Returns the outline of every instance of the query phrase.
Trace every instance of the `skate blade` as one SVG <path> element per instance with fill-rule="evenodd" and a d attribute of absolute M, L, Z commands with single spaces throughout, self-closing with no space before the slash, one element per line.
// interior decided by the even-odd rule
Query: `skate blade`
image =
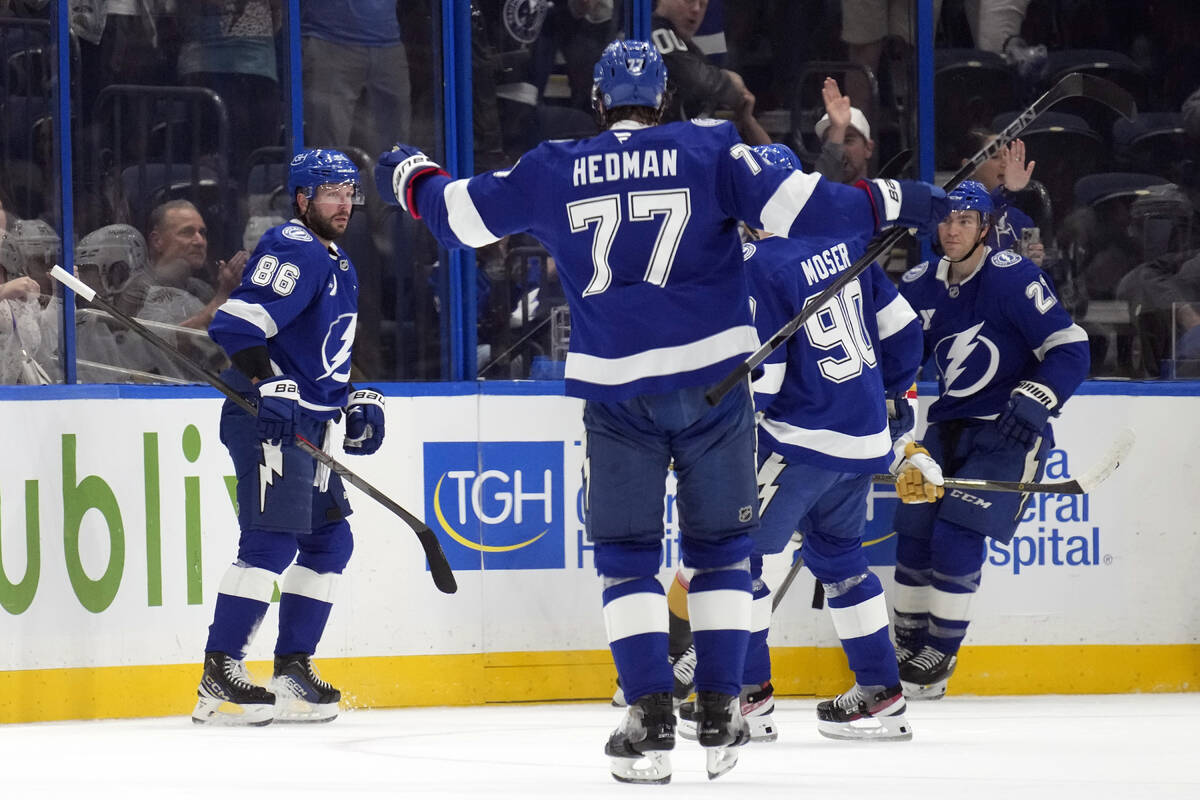
<path fill-rule="evenodd" d="M 681 717 L 677 719 L 676 730 L 676 734 L 685 739 L 692 741 L 696 741 L 698 737 L 697 728 L 696 724 L 694 720 L 686 720 Z"/>
<path fill-rule="evenodd" d="M 739 752 L 739 746 L 728 746 L 705 749 L 706 759 L 706 769 L 709 780 L 713 780 L 727 773 L 735 767 L 738 761 Z"/>
<path fill-rule="evenodd" d="M 264 726 L 273 722 L 275 717 L 275 706 L 268 704 L 254 704 L 240 705 L 215 698 L 200 698 L 191 715 L 194 724 L 221 726 Z"/>
<path fill-rule="evenodd" d="M 778 732 L 770 715 L 765 715 L 756 717 L 745 717 L 746 721 L 749 725 L 751 742 L 773 742 L 778 740 Z"/>
<path fill-rule="evenodd" d="M 933 684 L 925 685 L 901 681 L 902 692 L 907 700 L 940 700 L 945 696 L 948 686 L 948 681 L 941 681 Z"/>
<path fill-rule="evenodd" d="M 846 723 L 840 723 L 818 720 L 818 732 L 827 738 L 845 741 L 908 741 L 912 739 L 912 730 L 905 717 L 899 715 L 885 718 L 866 718 Z"/>
<path fill-rule="evenodd" d="M 648 751 L 638 758 L 610 756 L 610 771 L 615 780 L 625 783 L 650 784 L 666 784 L 670 782 L 672 772 L 669 751 Z"/>
<path fill-rule="evenodd" d="M 339 708 L 337 703 L 319 704 L 314 704 L 295 698 L 289 698 L 277 697 L 274 719 L 276 723 L 292 724 L 297 723 L 327 723 L 332 721 L 338 716 Z"/>

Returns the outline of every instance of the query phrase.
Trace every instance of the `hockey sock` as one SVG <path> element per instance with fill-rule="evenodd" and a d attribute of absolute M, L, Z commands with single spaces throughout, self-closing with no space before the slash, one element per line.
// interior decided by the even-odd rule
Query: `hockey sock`
<path fill-rule="evenodd" d="M 639 698 L 647 694 L 673 691 L 674 679 L 668 655 L 667 602 L 663 587 L 654 575 L 635 578 L 604 578 L 603 613 L 610 648 L 626 700 L 631 705 Z"/>
<path fill-rule="evenodd" d="M 752 601 L 750 630 L 742 681 L 744 685 L 760 685 L 770 680 L 771 674 L 770 655 L 767 643 L 771 618 L 771 591 L 762 579 L 762 555 L 751 556 Z"/>
<path fill-rule="evenodd" d="M 697 656 L 695 683 L 698 691 L 714 691 L 735 696 L 740 694 L 750 627 L 752 594 L 748 561 L 744 561 L 719 569 L 697 569 L 691 582 L 688 596 L 690 617 Z"/>
<path fill-rule="evenodd" d="M 895 639 L 897 648 L 905 648 L 915 654 L 925 645 L 927 635 L 932 556 L 930 546 L 930 540 L 900 535 L 897 546 L 896 584 L 893 596 Z"/>
<path fill-rule="evenodd" d="M 336 573 L 318 573 L 306 567 L 295 564 L 288 569 L 283 583 L 279 611 L 279 632 L 275 654 L 305 653 L 310 655 L 314 653 L 322 635 L 332 607 L 332 598 L 337 577 Z"/>
<path fill-rule="evenodd" d="M 205 650 L 223 652 L 236 659 L 244 659 L 245 651 L 265 614 L 274 591 L 277 575 L 265 569 L 248 566 L 239 561 L 230 566 L 223 577 L 219 587 L 214 614 Z"/>
<path fill-rule="evenodd" d="M 880 581 L 874 573 L 869 571 L 837 583 L 825 583 L 824 587 L 835 630 L 841 640 L 850 668 L 854 672 L 858 685 L 890 687 L 899 684 L 898 668 L 893 647 L 889 637 L 887 607 Z"/>
<path fill-rule="evenodd" d="M 939 519 L 935 524 L 933 543 L 934 561 L 929 602 L 929 620 L 928 643 L 946 654 L 956 654 L 965 636 L 971 617 L 970 610 L 973 599 L 980 585 L 982 566 L 986 553 L 986 539 L 982 534 L 951 522 Z"/>

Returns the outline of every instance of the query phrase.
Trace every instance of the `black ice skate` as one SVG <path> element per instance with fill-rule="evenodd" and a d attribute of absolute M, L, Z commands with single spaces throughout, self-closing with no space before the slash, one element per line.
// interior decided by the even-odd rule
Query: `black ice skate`
<path fill-rule="evenodd" d="M 710 691 L 698 691 L 695 707 L 697 741 L 706 749 L 706 767 L 709 780 L 714 779 L 730 771 L 737 764 L 739 748 L 751 740 L 749 728 L 741 713 L 741 702 L 738 696 Z"/>
<path fill-rule="evenodd" d="M 265 688 L 251 682 L 243 662 L 221 652 L 205 653 L 204 669 L 197 693 L 199 699 L 192 713 L 193 723 L 200 724 L 250 726 L 261 726 L 269 724 L 274 720 L 275 695 Z"/>
<path fill-rule="evenodd" d="M 280 722 L 328 722 L 337 717 L 341 692 L 320 677 L 307 653 L 275 655 L 273 678 L 270 685 L 276 696 L 276 720 Z"/>
<path fill-rule="evenodd" d="M 774 709 L 773 688 L 772 683 L 768 682 L 761 685 L 744 686 L 740 696 L 741 712 L 749 727 L 751 742 L 772 742 L 777 740 L 778 734 L 772 718 Z M 695 703 L 688 701 L 679 706 L 679 723 L 677 731 L 681 737 L 691 740 L 697 740 Z"/>
<path fill-rule="evenodd" d="M 818 731 L 827 738 L 843 740 L 907 741 L 912 739 L 912 731 L 905 717 L 906 707 L 905 698 L 899 685 L 888 688 L 871 687 L 876 691 L 867 692 L 856 683 L 850 690 L 833 699 L 820 702 L 817 707 Z"/>
<path fill-rule="evenodd" d="M 665 784 L 670 782 L 671 774 L 670 751 L 675 747 L 675 717 L 671 693 L 663 692 L 644 696 L 628 707 L 620 724 L 606 743 L 605 752 L 610 758 L 611 773 L 617 781 L 631 783 Z"/>
<path fill-rule="evenodd" d="M 932 646 L 926 644 L 917 654 L 900 665 L 900 677 L 905 696 L 913 700 L 937 700 L 942 698 L 947 691 L 948 681 L 955 669 L 958 656 L 951 654 L 946 654 Z"/>

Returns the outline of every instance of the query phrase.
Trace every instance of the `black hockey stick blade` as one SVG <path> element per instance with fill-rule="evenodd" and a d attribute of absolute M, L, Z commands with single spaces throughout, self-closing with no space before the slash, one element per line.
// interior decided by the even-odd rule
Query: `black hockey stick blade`
<path fill-rule="evenodd" d="M 882 166 L 880 168 L 876 177 L 884 179 L 895 179 L 908 167 L 912 160 L 914 153 L 912 149 L 907 148 L 897 153 Z"/>
<path fill-rule="evenodd" d="M 457 591 L 456 580 L 436 536 L 426 523 L 405 509 L 374 486 L 303 437 L 296 435 L 297 445 L 320 463 L 400 517 L 415 533 L 424 550 L 435 586 L 444 593 L 451 594 Z M 187 368 L 196 377 L 212 386 L 245 412 L 254 415 L 258 414 L 256 408 L 225 381 L 145 327 L 134 318 L 117 309 L 83 282 L 56 264 L 51 271 L 51 276 L 79 295 L 124 324 L 157 349 Z"/>
<path fill-rule="evenodd" d="M 948 489 L 959 488 L 980 491 L 1061 494 L 1087 494 L 1111 475 L 1131 450 L 1136 438 L 1132 429 L 1125 428 L 1120 432 L 1102 458 L 1086 472 L 1077 478 L 1060 481 L 1038 482 L 1005 481 L 967 478 L 944 478 L 944 487 Z M 873 479 L 876 483 L 895 484 L 898 477 L 891 475 L 875 475 Z"/>
<path fill-rule="evenodd" d="M 793 562 L 778 589 L 773 593 L 771 607 L 772 613 L 776 610 L 790 587 L 795 580 L 804 564 L 803 558 L 798 549 L 794 556 Z"/>
<path fill-rule="evenodd" d="M 1077 73 L 1069 73 L 1029 106 L 988 144 L 967 161 L 942 187 L 947 192 L 951 191 L 1048 109 L 1057 103 L 1072 97 L 1085 97 L 1099 102 L 1128 117 L 1136 114 L 1136 105 L 1131 95 L 1116 84 L 1099 77 Z M 874 262 L 895 247 L 906 234 L 906 229 L 894 228 L 872 242 L 865 253 L 824 290 L 807 303 L 800 313 L 777 331 L 762 346 L 706 393 L 707 402 L 714 405 L 737 384 L 747 379 L 751 372 L 772 352 L 798 331 L 806 321 Z"/>

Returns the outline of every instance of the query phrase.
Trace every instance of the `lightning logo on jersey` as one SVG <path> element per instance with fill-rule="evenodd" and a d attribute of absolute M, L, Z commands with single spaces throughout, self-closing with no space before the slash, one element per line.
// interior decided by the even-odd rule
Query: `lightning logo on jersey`
<path fill-rule="evenodd" d="M 776 482 L 787 463 L 779 453 L 771 452 L 759 469 L 757 479 L 759 489 L 758 496 L 760 500 L 759 517 L 763 516 L 770 502 L 780 488 Z"/>
<path fill-rule="evenodd" d="M 970 396 L 989 383 L 995 375 L 999 365 L 999 351 L 994 342 L 979 333 L 984 324 L 980 322 L 971 327 L 939 342 L 936 348 L 938 365 L 945 378 L 945 393 L 952 396 Z M 969 375 L 980 375 L 968 386 L 954 386 L 959 378 L 969 371 Z M 977 350 L 986 354 L 987 362 L 983 362 L 981 357 L 970 358 Z"/>
<path fill-rule="evenodd" d="M 355 335 L 357 314 L 342 314 L 330 326 L 322 346 L 322 352 L 324 371 L 318 379 L 330 377 L 341 382 L 348 382 L 350 373 L 349 362 Z M 333 342 L 339 343 L 338 348 L 333 355 L 328 356 Z M 337 372 L 343 365 L 347 366 L 344 372 Z"/>

